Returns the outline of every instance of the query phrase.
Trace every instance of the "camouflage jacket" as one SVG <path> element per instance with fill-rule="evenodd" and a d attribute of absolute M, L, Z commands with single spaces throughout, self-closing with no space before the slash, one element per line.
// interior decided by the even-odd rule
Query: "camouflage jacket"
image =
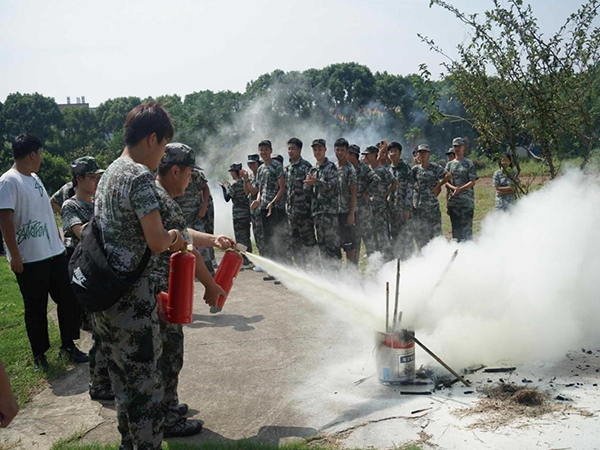
<path fill-rule="evenodd" d="M 414 208 L 425 211 L 429 211 L 433 209 L 439 208 L 439 203 L 437 198 L 431 191 L 435 188 L 439 181 L 443 179 L 446 173 L 445 169 L 439 165 L 434 163 L 430 163 L 427 168 L 423 168 L 420 164 L 416 165 L 412 168 L 414 186 L 413 205 Z"/>
<path fill-rule="evenodd" d="M 400 211 L 412 210 L 413 190 L 413 174 L 410 167 L 407 163 L 402 160 L 401 159 L 396 167 L 392 166 L 392 170 L 398 182 L 398 187 L 396 191 L 391 194 L 391 199 L 390 206 L 393 210 Z"/>
<path fill-rule="evenodd" d="M 385 211 L 387 199 L 385 198 L 385 194 L 392 184 L 394 179 L 394 175 L 389 165 L 379 165 L 377 168 L 373 169 L 374 173 L 380 178 L 379 182 L 374 184 L 373 187 L 371 200 L 374 211 Z"/>
<path fill-rule="evenodd" d="M 61 209 L 61 216 L 65 247 L 75 248 L 79 242 L 79 240 L 72 230 L 72 227 L 76 225 L 83 225 L 89 222 L 94 213 L 94 204 L 91 202 L 87 202 L 75 196 L 74 196 L 64 202 Z"/>
<path fill-rule="evenodd" d="M 68 182 L 62 186 L 59 190 L 54 193 L 50 199 L 52 201 L 62 207 L 63 203 L 68 199 L 75 195 L 75 190 L 72 182 Z"/>
<path fill-rule="evenodd" d="M 200 171 L 195 168 L 192 172 L 191 179 L 183 195 L 179 196 L 174 199 L 181 209 L 189 227 L 193 228 L 199 220 L 198 217 L 198 213 L 202 205 L 202 194 L 206 180 L 205 175 Z"/>
<path fill-rule="evenodd" d="M 191 239 L 187 230 L 187 222 L 179 205 L 171 198 L 166 190 L 156 182 L 157 197 L 163 226 L 165 230 L 178 229 L 186 242 L 190 243 Z M 168 287 L 170 268 L 170 262 L 171 252 L 166 251 L 155 256 L 149 265 L 150 271 L 150 279 L 154 287 L 161 291 L 168 292 Z"/>
<path fill-rule="evenodd" d="M 350 162 L 346 162 L 342 167 L 338 168 L 339 190 L 339 213 L 349 213 L 351 204 L 351 192 L 350 187 L 352 184 L 357 185 L 357 176 L 355 168 Z"/>
<path fill-rule="evenodd" d="M 257 178 L 258 177 L 251 172 L 249 174 L 248 180 L 249 178 L 249 183 L 254 189 L 258 189 L 259 188 Z M 259 216 L 261 215 L 261 211 L 260 207 L 257 208 L 251 211 L 251 215 L 255 216 Z M 250 205 L 255 200 L 257 200 L 258 194 L 250 194 L 249 197 Z"/>
<path fill-rule="evenodd" d="M 308 187 L 311 197 L 311 211 L 313 216 L 321 214 L 338 214 L 339 210 L 339 182 L 337 166 L 326 158 L 320 166 L 312 168 L 310 172 L 316 179 L 316 184 Z"/>
<path fill-rule="evenodd" d="M 370 203 L 370 199 L 373 190 L 381 181 L 380 177 L 366 164 L 360 161 L 355 169 L 357 176 L 357 207 Z"/>
<path fill-rule="evenodd" d="M 250 218 L 250 204 L 248 196 L 244 191 L 244 180 L 240 178 L 225 188 L 226 195 L 224 200 L 228 201 L 231 199 L 233 205 L 232 208 L 232 219 L 246 219 Z"/>
<path fill-rule="evenodd" d="M 512 179 L 515 179 L 516 173 L 511 167 L 506 169 L 511 176 L 512 177 L 507 176 L 503 169 L 499 169 L 494 172 L 493 177 L 493 187 L 510 187 L 514 189 L 515 185 Z M 495 209 L 506 209 L 512 204 L 516 202 L 516 198 L 514 193 L 511 194 L 499 195 L 496 192 L 495 203 Z"/>
<path fill-rule="evenodd" d="M 468 158 L 464 157 L 459 161 L 457 160 L 449 161 L 446 166 L 446 170 L 451 174 L 450 184 L 459 187 L 473 180 L 477 180 L 478 178 L 473 162 Z M 474 189 L 472 187 L 455 195 L 451 195 L 448 201 L 448 205 L 459 206 L 463 206 L 469 208 L 474 208 Z"/>
<path fill-rule="evenodd" d="M 257 182 L 261 197 L 260 204 L 260 209 L 266 209 L 268 204 L 275 198 L 279 190 L 278 180 L 285 176 L 283 168 L 279 161 L 272 159 L 269 164 L 263 164 L 258 168 L 257 175 Z M 283 196 L 278 202 L 273 205 L 276 208 L 285 208 L 285 200 Z"/>
<path fill-rule="evenodd" d="M 114 161 L 107 169 L 100 181 L 96 192 L 94 213 L 97 219 L 109 264 L 118 272 L 130 272 L 137 268 L 147 247 L 140 220 L 151 212 L 159 209 L 158 196 L 153 174 L 147 167 L 128 158 L 122 157 Z"/>
<path fill-rule="evenodd" d="M 286 210 L 288 215 L 303 215 L 310 214 L 310 200 L 309 191 L 305 187 L 304 182 L 313 166 L 307 161 L 300 157 L 296 163 L 290 163 L 285 169 L 287 202 L 286 203 Z"/>

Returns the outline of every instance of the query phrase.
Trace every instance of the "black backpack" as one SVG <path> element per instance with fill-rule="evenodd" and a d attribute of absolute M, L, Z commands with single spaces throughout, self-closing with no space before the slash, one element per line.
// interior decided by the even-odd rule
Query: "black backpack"
<path fill-rule="evenodd" d="M 105 311 L 114 305 L 123 295 L 129 291 L 140 277 L 148 264 L 152 252 L 147 247 L 139 266 L 133 271 L 128 273 L 123 276 L 119 276 L 108 263 L 106 254 L 97 224 L 95 215 L 83 229 L 80 242 L 77 246 L 69 262 L 69 275 L 72 288 L 79 302 L 88 310 L 94 312 Z"/>

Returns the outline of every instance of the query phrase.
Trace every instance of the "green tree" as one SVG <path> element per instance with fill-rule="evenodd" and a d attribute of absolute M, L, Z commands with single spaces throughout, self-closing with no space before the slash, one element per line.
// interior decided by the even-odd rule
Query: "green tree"
<path fill-rule="evenodd" d="M 44 184 L 46 189 L 50 195 L 71 179 L 71 171 L 70 166 L 61 156 L 53 155 L 44 149 L 42 149 L 42 163 L 38 175 Z"/>
<path fill-rule="evenodd" d="M 59 146 L 68 162 L 78 157 L 88 155 L 95 156 L 103 150 L 106 146 L 99 128 L 98 117 L 93 111 L 87 108 L 75 107 L 62 109 L 64 125 L 58 138 Z"/>
<path fill-rule="evenodd" d="M 118 132 L 122 131 L 127 115 L 131 110 L 142 103 L 141 99 L 138 97 L 129 96 L 131 97 L 120 97 L 108 100 L 102 103 L 97 107 L 96 112 L 100 130 L 105 140 L 110 141 Z"/>

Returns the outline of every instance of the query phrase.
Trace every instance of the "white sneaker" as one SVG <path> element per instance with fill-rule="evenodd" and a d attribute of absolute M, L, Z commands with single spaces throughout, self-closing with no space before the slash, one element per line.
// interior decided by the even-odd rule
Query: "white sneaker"
<path fill-rule="evenodd" d="M 252 270 L 256 272 L 264 272 L 262 268 L 258 266 L 255 266 Z"/>

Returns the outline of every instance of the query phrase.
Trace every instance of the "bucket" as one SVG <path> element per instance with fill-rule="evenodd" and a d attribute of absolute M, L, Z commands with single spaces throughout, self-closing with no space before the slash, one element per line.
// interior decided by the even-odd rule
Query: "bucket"
<path fill-rule="evenodd" d="M 377 333 L 376 360 L 377 374 L 381 383 L 386 385 L 393 384 L 406 384 L 414 382 L 415 370 L 415 344 L 409 331 L 402 331 L 398 333 Z"/>

